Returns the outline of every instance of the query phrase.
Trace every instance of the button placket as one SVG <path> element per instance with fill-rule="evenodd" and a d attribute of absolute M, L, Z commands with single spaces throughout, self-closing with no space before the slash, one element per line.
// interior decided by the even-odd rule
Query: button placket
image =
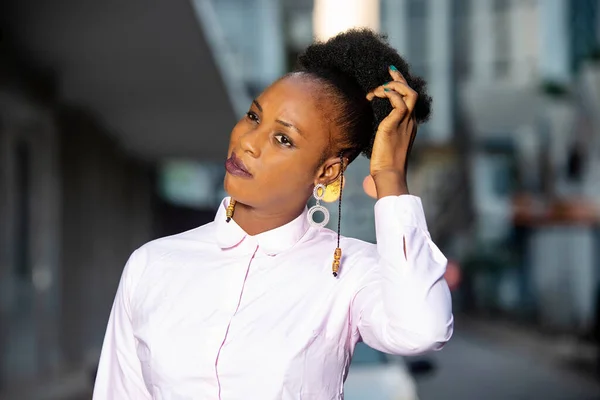
<path fill-rule="evenodd" d="M 247 264 L 242 282 L 241 283 L 238 298 L 237 304 L 230 318 L 223 338 L 219 348 L 215 362 L 215 375 L 217 380 L 218 388 L 218 398 L 221 399 L 221 382 L 219 378 L 219 358 L 225 344 L 226 344 L 229 331 L 233 320 L 241 304 L 243 296 L 245 284 L 246 284 L 251 266 L 255 256 L 258 249 L 258 245 L 254 244 L 254 251 L 252 252 Z M 244 241 L 243 245 L 251 245 L 250 241 Z"/>

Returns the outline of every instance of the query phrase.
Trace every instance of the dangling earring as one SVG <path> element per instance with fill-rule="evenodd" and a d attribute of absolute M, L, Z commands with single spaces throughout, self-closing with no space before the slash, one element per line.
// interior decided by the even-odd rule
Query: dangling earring
<path fill-rule="evenodd" d="M 230 199 L 230 201 L 226 209 L 226 222 L 229 223 L 233 216 L 235 208 L 236 202 L 234 199 Z"/>
<path fill-rule="evenodd" d="M 326 188 L 324 184 L 319 183 L 314 187 L 313 192 L 313 196 L 316 200 L 316 204 L 309 209 L 307 217 L 310 225 L 316 228 L 324 227 L 329 221 L 330 216 L 328 210 L 319 203 L 324 198 Z M 320 222 L 314 221 L 313 217 L 316 212 L 321 212 L 323 215 L 323 220 Z"/>
<path fill-rule="evenodd" d="M 345 179 L 339 179 L 334 182 L 327 185 L 324 196 L 323 201 L 328 203 L 332 203 L 338 200 L 341 192 L 342 187 L 345 183 Z"/>
<path fill-rule="evenodd" d="M 337 246 L 334 252 L 334 259 L 332 264 L 332 268 L 333 276 L 336 277 L 338 276 L 341 261 L 342 253 L 340 246 L 341 217 L 342 192 L 343 192 L 344 167 L 343 152 L 341 152 L 340 155 L 341 172 L 340 175 L 340 187 L 338 201 L 338 214 L 337 237 Z"/>

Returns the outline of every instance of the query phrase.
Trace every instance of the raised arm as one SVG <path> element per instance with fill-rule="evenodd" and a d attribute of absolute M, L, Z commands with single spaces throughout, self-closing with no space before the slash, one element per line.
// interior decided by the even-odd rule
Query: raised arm
<path fill-rule="evenodd" d="M 409 195 L 384 197 L 377 202 L 375 208 L 377 243 L 377 254 L 375 258 L 370 257 L 357 261 L 371 264 L 358 289 L 353 301 L 351 311 L 354 328 L 367 345 L 384 352 L 401 355 L 412 355 L 441 348 L 451 337 L 453 330 L 453 320 L 450 291 L 443 277 L 447 262 L 444 256 L 431 240 L 428 234 L 420 199 Z"/>
<path fill-rule="evenodd" d="M 453 329 L 450 291 L 443 277 L 447 263 L 446 258 L 430 239 L 420 199 L 409 194 L 406 179 L 408 160 L 417 131 L 417 119 L 414 111 L 418 101 L 418 94 L 408 84 L 406 78 L 392 65 L 389 70 L 392 80 L 367 94 L 367 99 L 387 98 L 392 106 L 391 112 L 380 123 L 376 134 L 371 155 L 370 170 L 378 200 L 375 207 L 375 214 L 378 255 L 375 260 L 363 260 L 373 264 L 357 291 L 352 306 L 353 323 L 364 341 L 369 345 L 380 350 L 396 354 L 413 354 L 440 348 L 451 336 Z"/>

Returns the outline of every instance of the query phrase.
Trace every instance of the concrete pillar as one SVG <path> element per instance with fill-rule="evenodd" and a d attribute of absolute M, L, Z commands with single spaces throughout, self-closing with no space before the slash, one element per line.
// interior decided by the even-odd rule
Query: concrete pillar
<path fill-rule="evenodd" d="M 428 124 L 429 137 L 432 142 L 439 143 L 447 142 L 452 137 L 453 121 L 452 81 L 453 77 L 452 56 L 452 6 L 451 1 L 438 1 L 430 3 L 429 11 L 429 42 L 427 46 L 429 50 L 429 90 L 435 105 L 431 120 Z"/>
<path fill-rule="evenodd" d="M 409 50 L 408 45 L 410 34 L 408 30 L 409 26 L 407 8 L 407 0 L 384 0 L 386 12 L 381 15 L 382 25 L 389 39 L 390 44 L 403 56 L 407 55 Z"/>
<path fill-rule="evenodd" d="M 283 24 L 283 18 L 281 1 L 277 0 L 258 0 L 257 6 L 260 11 L 260 16 L 263 21 L 260 25 L 259 39 L 256 47 L 261 53 L 260 64 L 261 83 L 266 86 L 279 77 L 285 72 L 285 30 Z"/>
<path fill-rule="evenodd" d="M 8 351 L 11 322 L 10 317 L 12 305 L 12 294 L 14 287 L 11 273 L 14 248 L 11 237 L 14 218 L 13 190 L 13 169 L 10 148 L 13 134 L 2 117 L 4 123 L 0 127 L 0 387 L 7 385 L 8 365 Z M 0 112 L 4 107 L 0 101 Z"/>
<path fill-rule="evenodd" d="M 540 20 L 539 15 L 540 10 L 539 6 L 526 2 L 512 2 L 510 10 L 510 28 L 509 32 L 510 36 L 511 58 L 513 65 L 510 72 L 512 81 L 519 85 L 530 84 L 532 80 L 537 78 L 539 38 L 539 24 Z"/>
<path fill-rule="evenodd" d="M 478 0 L 472 2 L 473 12 L 471 21 L 472 21 L 473 46 L 472 50 L 473 60 L 473 78 L 476 82 L 481 83 L 491 82 L 493 79 L 494 44 L 493 39 L 494 35 L 493 26 L 492 0 Z"/>
<path fill-rule="evenodd" d="M 46 374 L 60 367 L 61 355 L 58 337 L 58 324 L 60 287 L 58 287 L 60 226 L 59 220 L 60 190 L 56 139 L 51 118 L 45 111 L 34 106 L 23 96 L 11 93 L 3 93 L 5 98 L 0 101 L 0 116 L 3 121 L 0 137 L 0 355 L 0 378 L 16 379 L 21 378 L 31 379 Z M 31 270 L 31 276 L 22 276 L 16 271 L 18 261 L 17 250 L 20 246 L 26 256 L 23 267 Z M 18 224 L 27 231 L 26 238 L 16 236 Z M 28 217 L 19 220 L 19 207 Z M 19 147 L 26 152 L 26 156 L 18 158 Z M 25 190 L 26 199 L 19 198 L 23 193 L 20 186 Z M 28 170 L 26 179 L 18 177 Z"/>
<path fill-rule="evenodd" d="M 379 0 L 315 0 L 314 7 L 313 22 L 315 37 L 321 40 L 325 40 L 339 33 L 355 27 L 366 27 L 379 32 L 380 26 L 380 5 Z"/>
<path fill-rule="evenodd" d="M 38 371 L 50 371 L 59 369 L 62 359 L 59 340 L 60 290 L 60 279 L 61 274 L 60 261 L 61 220 L 60 215 L 61 206 L 60 199 L 60 175 L 58 159 L 58 147 L 56 133 L 53 126 L 51 116 L 43 113 L 38 121 L 27 132 L 32 152 L 31 212 L 31 241 L 32 283 L 36 299 L 34 307 L 34 315 L 36 330 L 38 365 Z"/>
<path fill-rule="evenodd" d="M 540 40 L 539 44 L 540 74 L 543 79 L 551 80 L 555 82 L 566 83 L 570 82 L 571 76 L 569 54 L 570 53 L 569 32 L 569 0 L 547 0 L 539 2 L 540 11 L 539 34 Z"/>

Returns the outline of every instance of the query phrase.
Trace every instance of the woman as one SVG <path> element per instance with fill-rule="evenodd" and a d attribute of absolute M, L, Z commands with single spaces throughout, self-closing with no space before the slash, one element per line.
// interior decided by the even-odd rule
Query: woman
<path fill-rule="evenodd" d="M 407 356 L 438 349 L 451 337 L 453 325 L 449 290 L 443 278 L 447 260 L 430 240 L 420 200 L 409 194 L 406 182 L 407 159 L 419 124 L 429 117 L 431 99 L 426 94 L 424 81 L 410 74 L 406 63 L 382 38 L 367 30 L 354 30 L 309 47 L 299 59 L 299 69 L 272 84 L 252 103 L 246 116 L 237 123 L 231 134 L 224 186 L 230 196 L 224 200 L 213 222 L 190 231 L 148 243 L 133 253 L 125 267 L 110 317 L 96 381 L 94 399 L 259 399 L 343 399 L 343 385 L 355 344 L 360 340 L 379 351 Z M 328 188 L 339 186 L 345 167 L 361 153 L 370 158 L 370 172 L 379 199 L 375 206 L 377 245 L 342 237 L 319 225 L 306 205 L 311 194 L 320 199 Z"/>

